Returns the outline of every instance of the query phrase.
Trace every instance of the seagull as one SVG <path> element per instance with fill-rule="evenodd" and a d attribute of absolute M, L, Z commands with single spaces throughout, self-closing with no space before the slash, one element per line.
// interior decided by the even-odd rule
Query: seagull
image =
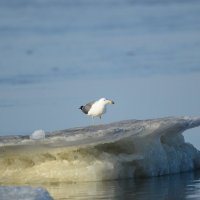
<path fill-rule="evenodd" d="M 90 102 L 83 106 L 84 105 L 80 106 L 79 110 L 80 109 L 81 109 L 83 113 L 84 113 L 92 117 L 92 119 L 95 117 L 99 117 L 101 120 L 102 115 L 106 112 L 106 105 L 109 104 L 114 104 L 114 101 L 106 99 L 107 98 L 103 98 L 99 99 L 100 100 Z"/>

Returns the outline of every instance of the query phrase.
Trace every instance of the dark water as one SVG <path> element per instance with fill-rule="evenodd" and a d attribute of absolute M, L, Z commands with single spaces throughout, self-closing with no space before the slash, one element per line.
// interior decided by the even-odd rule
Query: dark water
<path fill-rule="evenodd" d="M 89 199 L 100 199 L 119 200 L 123 199 L 130 200 L 128 199 L 141 200 L 153 200 L 157 199 L 162 200 L 186 200 L 184 199 L 196 200 L 200 198 L 200 172 L 191 172 L 182 174 L 174 175 L 159 177 L 144 179 L 114 181 L 100 182 L 89 182 L 85 183 L 73 184 L 60 184 L 48 185 L 47 187 L 50 192 L 54 198 L 58 200 L 65 199 Z"/>

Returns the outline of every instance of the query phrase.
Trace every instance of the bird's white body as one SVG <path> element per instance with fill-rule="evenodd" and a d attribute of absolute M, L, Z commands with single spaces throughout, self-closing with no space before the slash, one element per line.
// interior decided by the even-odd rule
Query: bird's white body
<path fill-rule="evenodd" d="M 106 105 L 101 103 L 98 101 L 94 103 L 88 113 L 89 116 L 98 117 L 105 113 L 106 111 Z"/>
<path fill-rule="evenodd" d="M 109 104 L 113 104 L 114 102 L 110 100 L 104 99 L 106 98 L 101 98 L 92 105 L 90 111 L 89 109 L 88 115 L 94 117 L 98 117 L 102 118 L 101 117 L 106 111 L 106 105 Z"/>

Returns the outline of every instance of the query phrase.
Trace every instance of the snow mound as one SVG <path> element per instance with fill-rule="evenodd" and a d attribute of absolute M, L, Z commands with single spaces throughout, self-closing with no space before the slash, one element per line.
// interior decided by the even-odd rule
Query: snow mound
<path fill-rule="evenodd" d="M 43 130 L 38 130 L 34 131 L 30 136 L 30 139 L 37 140 L 45 139 L 45 131 Z"/>

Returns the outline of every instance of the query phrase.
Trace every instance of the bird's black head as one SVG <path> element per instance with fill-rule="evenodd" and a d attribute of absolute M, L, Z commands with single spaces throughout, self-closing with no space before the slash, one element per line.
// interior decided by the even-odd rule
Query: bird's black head
<path fill-rule="evenodd" d="M 78 108 L 82 110 L 83 106 L 81 106 Z"/>

